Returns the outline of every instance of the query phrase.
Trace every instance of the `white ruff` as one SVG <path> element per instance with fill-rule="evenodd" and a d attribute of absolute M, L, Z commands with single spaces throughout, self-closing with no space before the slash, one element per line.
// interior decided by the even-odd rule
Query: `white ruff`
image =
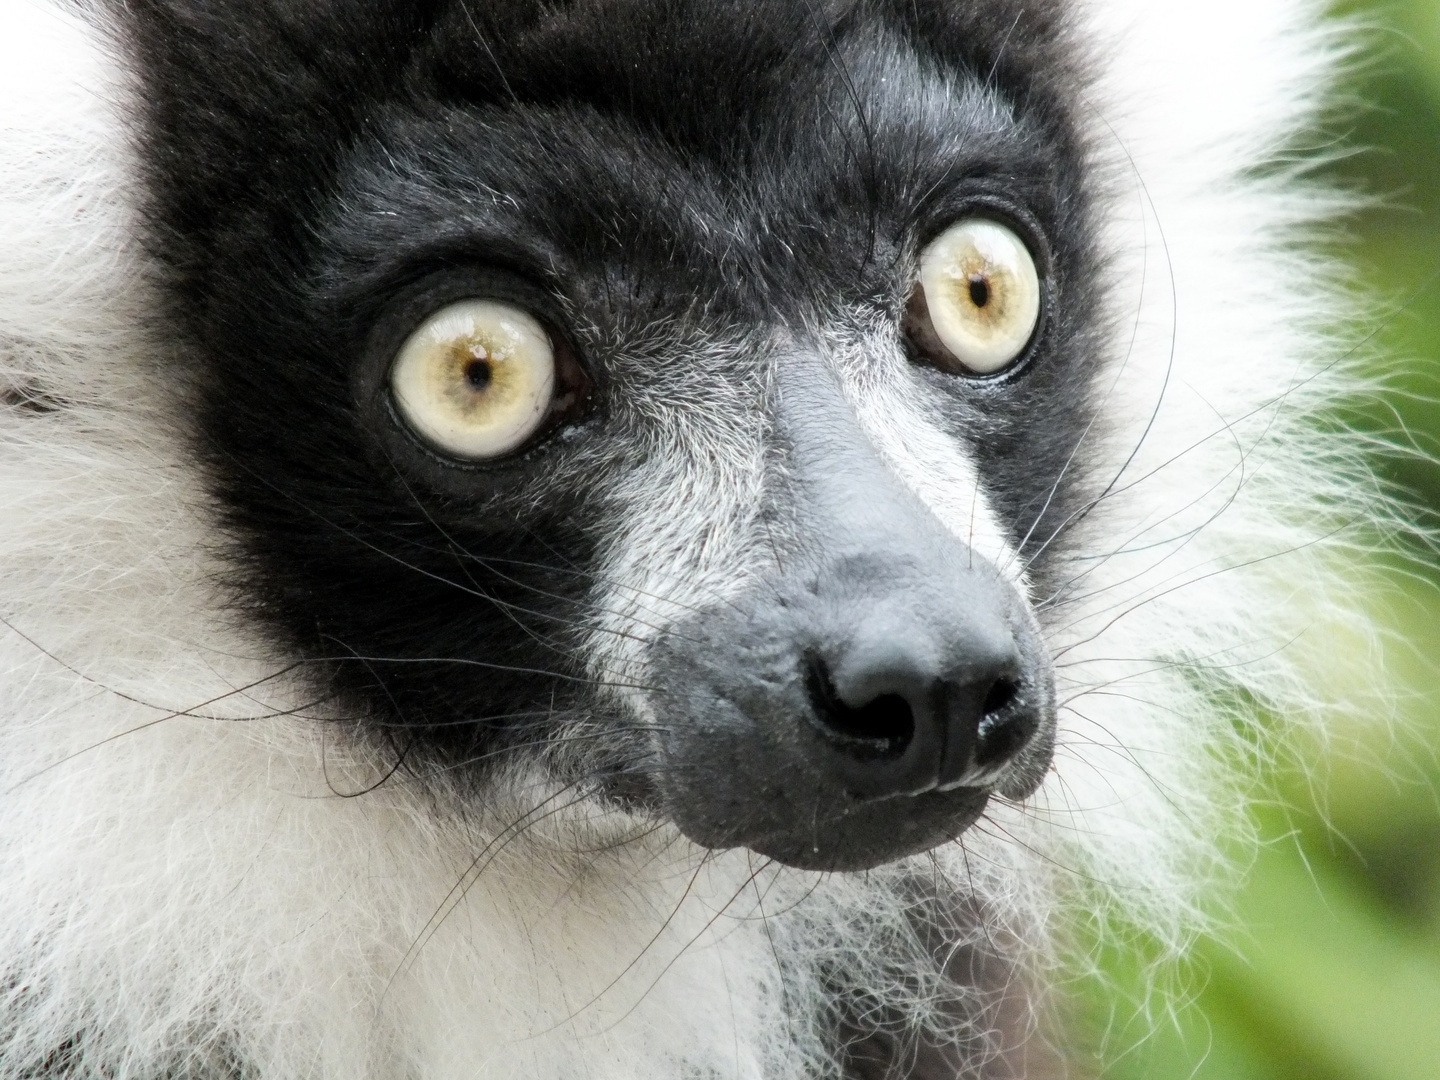
<path fill-rule="evenodd" d="M 886 870 L 855 877 L 762 872 L 740 851 L 708 859 L 669 832 L 592 853 L 636 825 L 519 775 L 463 822 L 409 784 L 387 784 L 357 799 L 379 767 L 325 741 L 325 725 L 277 714 L 304 707 L 304 692 L 252 636 L 215 615 L 208 507 L 174 434 L 182 428 L 131 229 L 130 86 L 96 30 L 39 0 L 3 0 L 0 20 L 0 388 L 56 409 L 0 407 L 0 968 L 0 1080 L 17 1080 L 72 1046 L 74 1077 L 222 1076 L 238 1060 L 264 1077 L 669 1080 L 686 1075 L 783 1080 L 828 1076 L 812 1031 L 784 1021 L 822 1000 L 812 953 L 825 942 L 834 963 L 922 1012 L 930 986 L 902 990 L 885 953 L 906 932 Z M 1342 440 L 1308 419 L 1349 387 L 1316 320 L 1333 312 L 1327 281 L 1287 244 L 1330 206 L 1289 177 L 1248 173 L 1309 121 L 1333 57 L 1312 27 L 1316 6 L 1294 0 L 1222 0 L 1206 5 L 1121 0 L 1096 5 L 1083 29 L 1103 74 L 1085 109 L 1095 150 L 1113 181 L 1113 389 L 1074 467 L 1117 481 L 1083 528 L 1071 597 L 1041 613 L 1060 663 L 1061 727 L 1054 771 L 1025 807 L 1005 807 L 924 870 L 972 887 L 1043 951 L 1057 911 L 1106 903 L 1175 944 L 1195 926 L 1194 883 L 1214 859 L 1214 838 L 1233 828 L 1245 741 L 1177 662 L 1212 664 L 1286 716 L 1318 713 L 1304 652 L 1348 609 L 1335 524 L 1364 505 L 1367 489 Z M 706 597 L 744 561 L 760 469 L 694 466 L 743 460 L 748 432 L 709 432 L 718 444 L 635 480 L 636 505 L 662 519 L 680 487 L 703 492 L 713 520 L 637 527 L 613 545 L 614 609 L 644 622 Z M 873 387 L 846 386 L 887 460 L 953 529 L 1004 559 L 1004 547 L 970 467 L 916 411 L 903 427 L 885 421 L 912 408 L 901 375 Z M 533 804 L 529 830 L 504 826 Z M 718 524 L 701 552 L 693 536 Z"/>

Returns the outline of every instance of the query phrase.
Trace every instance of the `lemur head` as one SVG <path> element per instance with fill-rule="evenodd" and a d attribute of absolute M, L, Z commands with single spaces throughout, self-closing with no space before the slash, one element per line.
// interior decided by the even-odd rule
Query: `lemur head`
<path fill-rule="evenodd" d="M 142 3 L 137 46 L 158 73 L 150 123 L 155 247 L 169 265 L 200 388 L 199 439 L 237 543 L 238 597 L 322 675 L 326 691 L 408 765 L 481 789 L 497 771 L 542 770 L 580 795 L 674 823 L 702 846 L 745 846 L 793 866 L 866 869 L 957 837 L 995 797 L 1024 798 L 1050 765 L 1055 677 L 1031 599 L 1054 587 L 1046 566 L 1085 497 L 1072 452 L 1088 426 L 1096 295 L 1084 160 L 1068 85 L 1076 72 L 1050 5 L 668 1 L 495 4 L 341 4 L 246 28 L 223 54 L 167 3 Z M 351 47 L 325 53 L 337 18 Z"/>
<path fill-rule="evenodd" d="M 69 1076 L 836 1080 L 842 1077 L 1040 1075 L 1036 1025 L 1069 945 L 1094 941 L 1110 911 L 1178 954 L 1203 922 L 1194 898 L 1244 824 L 1243 775 L 1285 716 L 1319 715 L 1324 622 L 1362 639 L 1370 618 L 1349 588 L 1354 521 L 1392 521 L 1330 409 L 1353 388 L 1336 344 L 1333 282 L 1296 239 L 1336 204 L 1269 156 L 1311 123 L 1334 50 L 1307 0 L 1239 0 L 1203 6 L 1132 0 L 8 0 L 0 6 L 0 630 L 0 1080 Z"/>

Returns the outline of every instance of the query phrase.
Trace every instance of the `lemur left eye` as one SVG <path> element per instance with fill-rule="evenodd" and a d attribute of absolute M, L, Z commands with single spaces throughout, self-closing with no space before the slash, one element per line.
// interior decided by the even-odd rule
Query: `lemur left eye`
<path fill-rule="evenodd" d="M 1041 286 L 1035 261 L 1026 245 L 1014 231 L 992 220 L 974 217 L 954 224 L 923 249 L 918 280 L 906 309 L 905 332 L 926 360 L 945 370 L 963 374 L 988 375 L 1004 370 L 1022 356 L 1034 333 L 1040 317 Z"/>
<path fill-rule="evenodd" d="M 542 428 L 547 420 L 572 408 L 583 393 L 583 373 L 534 316 L 519 307 L 495 300 L 471 299 L 450 304 L 427 318 L 403 343 L 390 368 L 389 389 L 398 414 L 417 436 L 433 448 L 452 457 L 473 461 L 497 458 L 519 448 Z"/>

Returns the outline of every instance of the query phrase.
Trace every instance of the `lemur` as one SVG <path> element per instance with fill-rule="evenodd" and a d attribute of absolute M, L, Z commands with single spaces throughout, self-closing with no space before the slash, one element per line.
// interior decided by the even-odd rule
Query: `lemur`
<path fill-rule="evenodd" d="M 1347 597 L 1346 525 L 1375 511 L 1362 463 L 1327 411 L 1354 383 L 1334 331 L 1334 272 L 1307 246 L 1337 203 L 1295 163 L 1342 49 L 1302 0 L 243 0 L 3 0 L 0 25 L 0 1080 L 753 1080 L 1061 1076 L 1065 957 L 1114 911 L 1177 950 L 1200 923 L 1195 883 L 1224 862 L 1219 838 L 1239 835 L 1246 764 L 1269 735 L 1231 699 L 1293 722 L 1318 714 L 1326 622 L 1365 617 Z"/>

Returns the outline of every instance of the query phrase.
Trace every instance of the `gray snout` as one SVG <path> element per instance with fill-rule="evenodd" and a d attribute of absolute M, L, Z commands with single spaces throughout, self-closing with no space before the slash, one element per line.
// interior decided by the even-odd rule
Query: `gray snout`
<path fill-rule="evenodd" d="M 656 645 L 653 669 L 662 688 L 659 787 L 668 814 L 693 840 L 711 847 L 744 846 L 794 866 L 860 870 L 952 840 L 977 819 L 994 793 L 1020 799 L 1034 790 L 1050 765 L 1054 722 L 1053 669 L 1028 603 L 994 566 L 946 529 L 878 458 L 828 374 L 813 367 L 786 373 L 779 413 L 788 442 L 787 508 L 805 545 L 777 562 L 777 572 L 731 603 L 695 615 Z"/>
<path fill-rule="evenodd" d="M 1053 719 L 1053 674 L 1024 603 L 988 564 L 928 575 L 913 561 L 896 566 L 892 556 L 883 568 L 870 560 L 848 559 L 800 581 L 774 582 L 748 605 L 708 613 L 670 637 L 657 656 L 657 672 L 667 689 L 660 784 L 669 814 L 692 839 L 711 847 L 745 846 L 795 866 L 858 870 L 951 841 L 976 820 L 993 794 L 1023 798 L 1042 780 L 1050 760 Z"/>

